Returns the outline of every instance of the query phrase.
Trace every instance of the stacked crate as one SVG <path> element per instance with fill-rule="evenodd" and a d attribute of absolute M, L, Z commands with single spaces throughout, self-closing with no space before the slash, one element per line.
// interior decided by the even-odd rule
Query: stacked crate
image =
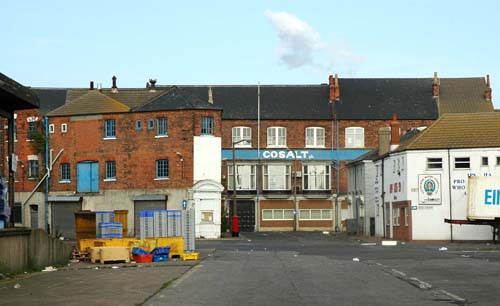
<path fill-rule="evenodd" d="M 154 237 L 154 211 L 150 210 L 152 211 L 140 211 L 140 238 L 143 239 L 149 237 Z"/>
<path fill-rule="evenodd" d="M 154 237 L 167 237 L 167 227 L 168 223 L 167 218 L 167 211 L 165 210 L 157 210 L 153 212 L 154 218 Z"/>
<path fill-rule="evenodd" d="M 182 236 L 182 219 L 181 221 L 182 215 L 181 210 L 167 210 L 167 236 L 169 237 Z"/>
<path fill-rule="evenodd" d="M 100 225 L 101 223 L 105 223 L 114 222 L 114 212 L 112 211 L 97 211 L 95 212 L 96 220 L 96 238 L 103 238 Z"/>
<path fill-rule="evenodd" d="M 99 229 L 100 237 L 97 238 L 123 238 L 123 224 L 120 222 L 100 222 L 99 225 Z"/>
<path fill-rule="evenodd" d="M 189 210 L 182 211 L 182 229 L 184 240 L 184 245 L 185 251 L 191 252 L 195 250 L 195 214 L 194 209 L 187 209 Z"/>

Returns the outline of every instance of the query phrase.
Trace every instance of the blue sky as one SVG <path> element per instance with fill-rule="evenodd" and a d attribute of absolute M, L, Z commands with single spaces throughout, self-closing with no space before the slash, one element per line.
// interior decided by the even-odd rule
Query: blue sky
<path fill-rule="evenodd" d="M 0 71 L 25 85 L 40 87 L 87 87 L 90 79 L 109 88 L 113 74 L 118 76 L 118 87 L 143 87 L 150 78 L 157 79 L 159 84 L 298 84 L 327 83 L 329 74 L 338 73 L 340 77 L 432 77 L 435 70 L 442 77 L 491 76 L 495 107 L 500 108 L 500 46 L 500 1 L 258 1 L 78 1 L 18 1 L 2 0 L 0 4 L 0 55 Z"/>

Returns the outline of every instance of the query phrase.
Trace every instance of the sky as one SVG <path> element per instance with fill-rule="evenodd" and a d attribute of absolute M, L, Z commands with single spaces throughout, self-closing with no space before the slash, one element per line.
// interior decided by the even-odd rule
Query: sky
<path fill-rule="evenodd" d="M 342 78 L 431 78 L 436 70 L 439 77 L 484 77 L 490 75 L 495 108 L 500 109 L 500 1 L 431 1 L 427 0 L 413 1 L 339 1 L 335 0 L 319 1 L 125 1 L 37 1 L 1 0 L 0 5 L 0 71 L 26 86 L 41 87 L 88 87 L 91 80 L 105 87 L 111 87 L 111 77 L 116 74 L 118 87 L 144 87 L 149 79 L 157 79 L 157 84 L 168 85 L 283 84 L 316 84 L 328 82 L 328 75 L 337 73 Z"/>

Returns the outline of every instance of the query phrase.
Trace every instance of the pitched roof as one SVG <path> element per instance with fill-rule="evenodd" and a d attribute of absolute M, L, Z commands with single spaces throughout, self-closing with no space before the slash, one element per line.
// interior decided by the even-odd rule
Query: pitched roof
<path fill-rule="evenodd" d="M 340 93 L 341 99 L 336 103 L 337 119 L 356 120 L 390 119 L 393 113 L 397 113 L 400 119 L 436 119 L 438 115 L 436 104 L 432 97 L 432 78 L 424 79 L 339 79 Z M 332 107 L 328 101 L 329 87 L 325 84 L 319 85 L 260 85 L 260 116 L 262 120 L 285 119 L 317 119 L 330 120 L 332 116 Z M 258 85 L 235 85 L 219 86 L 212 86 L 214 105 L 224 108 L 223 119 L 257 119 Z M 178 86 L 194 93 L 202 99 L 208 99 L 208 86 Z"/>
<path fill-rule="evenodd" d="M 32 90 L 36 92 L 39 98 L 39 104 L 40 106 L 39 111 L 44 115 L 53 110 L 65 104 L 66 98 L 67 89 L 49 88 L 32 88 Z"/>
<path fill-rule="evenodd" d="M 113 99 L 122 103 L 132 109 L 139 107 L 143 105 L 152 99 L 159 96 L 166 91 L 161 89 L 154 91 L 142 88 L 119 88 L 117 92 L 113 92 L 109 89 L 95 90 Z M 90 91 L 89 89 L 73 89 L 68 91 L 68 97 L 67 101 L 71 101 L 81 96 Z"/>
<path fill-rule="evenodd" d="M 490 112 L 494 110 L 492 102 L 485 100 L 485 91 L 487 87 L 484 78 L 480 77 L 473 78 L 440 78 L 439 95 L 439 111 L 440 115 L 447 113 L 462 113 L 485 112 Z"/>
<path fill-rule="evenodd" d="M 133 110 L 136 111 L 154 111 L 169 110 L 192 109 L 221 109 L 208 102 L 205 100 L 201 99 L 191 92 L 174 86 L 167 90 L 161 95 L 151 100 L 147 103 Z"/>
<path fill-rule="evenodd" d="M 103 94 L 96 90 L 92 90 L 65 104 L 47 114 L 49 116 L 66 116 L 77 115 L 94 114 L 109 113 L 126 112 L 130 111 L 130 108 L 123 104 Z"/>
<path fill-rule="evenodd" d="M 39 100 L 37 94 L 29 88 L 24 86 L 3 74 L 0 72 L 0 100 L 1 102 L 0 109 L 10 112 L 17 110 L 39 108 Z"/>
<path fill-rule="evenodd" d="M 500 147 L 500 113 L 496 112 L 484 112 L 482 113 L 448 114 L 444 115 L 421 133 L 404 144 L 401 144 L 397 151 L 412 150 L 441 149 L 474 148 Z"/>

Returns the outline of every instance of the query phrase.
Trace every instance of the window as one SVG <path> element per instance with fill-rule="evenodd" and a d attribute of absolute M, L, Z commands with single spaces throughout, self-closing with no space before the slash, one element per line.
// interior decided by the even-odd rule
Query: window
<path fill-rule="evenodd" d="M 500 156 L 497 156 L 496 159 L 496 165 L 499 166 L 500 166 Z"/>
<path fill-rule="evenodd" d="M 168 134 L 168 129 L 167 125 L 168 123 L 167 118 L 163 117 L 159 118 L 157 118 L 157 136 L 167 136 Z"/>
<path fill-rule="evenodd" d="M 209 116 L 205 116 L 203 117 L 202 118 L 202 122 L 201 135 L 214 135 L 214 118 Z"/>
<path fill-rule="evenodd" d="M 330 165 L 313 164 L 303 165 L 303 190 L 330 190 Z"/>
<path fill-rule="evenodd" d="M 135 129 L 138 131 L 142 130 L 142 121 L 140 120 L 136 120 L 135 125 Z"/>
<path fill-rule="evenodd" d="M 232 142 L 235 143 L 234 147 L 251 147 L 251 128 L 249 127 L 233 127 L 232 130 Z M 237 141 L 241 141 L 241 142 L 236 144 Z M 246 142 L 241 140 L 247 140 Z"/>
<path fill-rule="evenodd" d="M 441 170 L 442 168 L 442 158 L 427 158 L 427 170 Z"/>
<path fill-rule="evenodd" d="M 393 213 L 393 226 L 399 226 L 400 224 L 400 209 L 398 208 L 394 208 L 392 209 Z"/>
<path fill-rule="evenodd" d="M 105 180 L 116 180 L 116 162 L 114 161 L 106 161 L 105 166 L 106 166 L 105 173 Z"/>
<path fill-rule="evenodd" d="M 28 177 L 31 178 L 37 178 L 38 176 L 39 171 L 38 160 L 29 160 L 28 163 Z"/>
<path fill-rule="evenodd" d="M 256 166 L 254 165 L 244 165 L 236 164 L 236 186 L 237 190 L 256 190 L 256 178 L 255 174 Z M 234 190 L 233 185 L 233 165 L 228 165 L 228 190 Z"/>
<path fill-rule="evenodd" d="M 70 182 L 70 164 L 68 163 L 62 163 L 60 166 L 60 182 Z"/>
<path fill-rule="evenodd" d="M 358 127 L 350 127 L 345 129 L 345 147 L 348 148 L 363 148 L 364 146 L 364 128 Z"/>
<path fill-rule="evenodd" d="M 154 128 L 154 120 L 152 119 L 148 119 L 148 130 L 153 130 Z"/>
<path fill-rule="evenodd" d="M 310 127 L 306 128 L 306 147 L 325 147 L 325 129 L 321 127 Z"/>
<path fill-rule="evenodd" d="M 481 166 L 488 166 L 488 157 L 481 157 Z"/>
<path fill-rule="evenodd" d="M 52 134 L 55 132 L 55 125 L 54 124 L 50 124 L 49 127 L 49 133 Z"/>
<path fill-rule="evenodd" d="M 267 146 L 270 147 L 286 147 L 286 128 L 282 127 L 271 127 L 267 129 Z"/>
<path fill-rule="evenodd" d="M 168 178 L 169 171 L 168 166 L 168 160 L 164 159 L 160 160 L 157 160 L 156 163 L 156 178 L 159 179 L 163 179 Z"/>
<path fill-rule="evenodd" d="M 68 129 L 67 126 L 67 125 L 68 124 L 65 123 L 61 124 L 61 133 L 66 133 Z"/>
<path fill-rule="evenodd" d="M 409 220 L 409 207 L 404 207 L 404 225 L 407 226 L 408 226 L 409 222 L 408 224 Z"/>
<path fill-rule="evenodd" d="M 107 119 L 109 120 L 105 120 L 105 138 L 116 138 L 115 121 L 114 119 Z"/>
<path fill-rule="evenodd" d="M 302 220 L 332 220 L 332 213 L 331 209 L 301 209 L 299 213 L 299 219 Z"/>
<path fill-rule="evenodd" d="M 213 211 L 201 211 L 201 222 L 213 223 L 214 222 L 213 217 Z"/>
<path fill-rule="evenodd" d="M 27 139 L 29 140 L 33 140 L 34 135 L 36 131 L 36 122 L 28 122 L 28 132 Z"/>
<path fill-rule="evenodd" d="M 277 220 L 281 221 L 290 220 L 294 220 L 293 214 L 293 210 L 291 209 L 263 209 L 262 212 L 262 220 L 265 221 Z"/>
<path fill-rule="evenodd" d="M 470 169 L 470 158 L 468 157 L 455 157 L 454 162 L 455 169 Z"/>
<path fill-rule="evenodd" d="M 264 169 L 264 190 L 290 190 L 290 171 L 291 173 L 290 165 L 272 164 L 262 166 Z"/>

